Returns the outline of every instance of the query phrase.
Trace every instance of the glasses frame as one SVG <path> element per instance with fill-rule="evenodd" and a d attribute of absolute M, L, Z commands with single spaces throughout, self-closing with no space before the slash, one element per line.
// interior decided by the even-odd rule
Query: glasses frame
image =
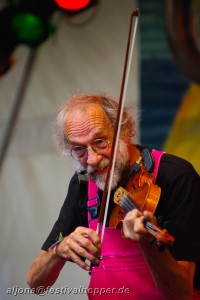
<path fill-rule="evenodd" d="M 94 140 L 91 145 L 87 146 L 77 145 L 71 148 L 70 153 L 71 157 L 78 161 L 80 161 L 86 159 L 88 156 L 88 149 L 92 149 L 94 153 L 100 154 L 101 152 L 102 151 L 108 148 L 111 143 L 112 142 L 108 139 L 100 138 L 98 138 Z M 85 151 L 83 155 L 80 157 L 78 157 L 75 151 L 73 155 L 73 152 L 76 147 L 80 147 L 81 148 Z M 99 144 L 94 145 L 95 141 L 96 142 L 101 140 L 105 142 L 105 146 L 101 148 L 97 146 Z"/>

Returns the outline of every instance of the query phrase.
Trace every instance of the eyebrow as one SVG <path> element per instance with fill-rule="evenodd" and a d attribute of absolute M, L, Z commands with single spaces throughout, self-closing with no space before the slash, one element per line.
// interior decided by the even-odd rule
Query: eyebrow
<path fill-rule="evenodd" d="M 94 133 L 93 137 L 92 142 L 96 140 L 98 138 L 108 138 L 108 136 L 107 132 L 104 131 L 103 133 L 103 130 L 99 130 L 101 131 L 96 131 L 98 132 Z M 82 146 L 86 146 L 87 145 L 80 143 L 75 142 L 77 141 L 73 141 L 68 139 L 67 141 L 69 141 L 67 142 L 75 146 L 77 145 L 80 146 L 78 145 Z"/>

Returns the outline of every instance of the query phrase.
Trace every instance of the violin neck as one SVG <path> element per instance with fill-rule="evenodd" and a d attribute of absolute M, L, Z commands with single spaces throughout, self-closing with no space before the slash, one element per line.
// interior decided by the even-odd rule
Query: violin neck
<path fill-rule="evenodd" d="M 128 194 L 124 196 L 120 202 L 120 204 L 119 204 L 122 209 L 126 212 L 128 212 L 134 209 L 138 209 L 136 205 L 133 202 L 129 195 Z M 149 232 L 150 233 L 151 233 L 154 237 L 157 232 L 156 228 L 148 221 L 146 219 L 144 222 L 144 226 Z"/>

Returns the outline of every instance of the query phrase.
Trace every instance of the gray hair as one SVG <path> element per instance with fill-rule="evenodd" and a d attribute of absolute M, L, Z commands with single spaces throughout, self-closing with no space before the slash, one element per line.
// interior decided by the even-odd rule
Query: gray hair
<path fill-rule="evenodd" d="M 78 95 L 73 95 L 66 101 L 61 105 L 57 118 L 56 118 L 54 134 L 54 139 L 57 145 L 59 151 L 65 155 L 68 155 L 71 148 L 70 144 L 68 143 L 68 139 L 64 131 L 64 125 L 70 115 L 72 111 L 82 108 L 88 107 L 91 104 L 99 104 L 104 111 L 108 118 L 110 122 L 112 127 L 115 128 L 116 121 L 117 117 L 118 103 L 114 98 L 108 97 L 104 95 L 88 94 L 82 94 Z M 124 107 L 122 119 L 121 130 L 120 134 L 122 138 L 127 133 L 130 137 L 136 136 L 136 132 L 135 128 L 137 119 L 135 113 L 132 109 L 128 107 Z"/>

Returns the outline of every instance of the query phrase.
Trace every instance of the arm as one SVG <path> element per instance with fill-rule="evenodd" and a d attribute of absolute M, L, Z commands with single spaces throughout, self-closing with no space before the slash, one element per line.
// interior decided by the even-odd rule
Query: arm
<path fill-rule="evenodd" d="M 52 286 L 58 277 L 61 270 L 64 265 L 66 260 L 60 258 L 51 251 L 44 251 L 42 250 L 34 260 L 31 265 L 27 276 L 27 281 L 28 285 L 33 289 L 36 289 L 41 286 L 45 289 L 50 286 Z"/>
<path fill-rule="evenodd" d="M 35 289 L 40 286 L 44 287 L 44 289 L 54 284 L 59 275 L 62 268 L 67 260 L 71 260 L 82 268 L 86 270 L 90 270 L 90 266 L 84 262 L 82 258 L 89 260 L 92 264 L 99 264 L 99 259 L 101 246 L 100 239 L 96 232 L 91 229 L 83 227 L 77 227 L 75 231 L 68 236 L 64 238 L 57 248 L 57 254 L 54 253 L 54 251 L 41 251 L 35 259 L 32 264 L 29 270 L 27 277 L 27 282 L 30 287 Z"/>
<path fill-rule="evenodd" d="M 143 224 L 145 218 L 152 222 L 155 218 L 152 214 L 148 212 L 144 212 L 144 216 L 137 210 L 133 210 L 127 214 L 124 220 L 123 225 L 124 236 L 138 242 L 142 252 L 147 262 L 152 274 L 155 283 L 158 288 L 165 299 L 175 300 L 177 299 L 188 300 L 192 299 L 193 285 L 193 281 L 195 269 L 195 263 L 186 261 L 176 261 L 167 249 L 163 252 L 158 251 L 157 246 L 149 244 L 149 236 Z"/>

